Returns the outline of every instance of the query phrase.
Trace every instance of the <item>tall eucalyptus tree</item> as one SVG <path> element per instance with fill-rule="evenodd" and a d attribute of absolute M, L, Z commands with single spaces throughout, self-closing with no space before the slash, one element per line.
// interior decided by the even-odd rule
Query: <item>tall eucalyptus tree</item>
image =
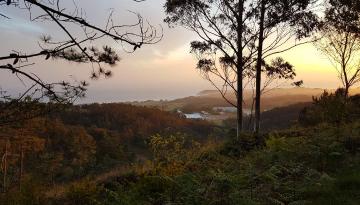
<path fill-rule="evenodd" d="M 282 61 L 276 61 L 284 63 L 276 66 L 266 66 L 265 59 L 305 43 L 297 40 L 308 36 L 317 23 L 317 17 L 311 10 L 314 1 L 308 0 L 236 0 L 167 0 L 165 6 L 167 17 L 164 21 L 173 26 L 182 26 L 196 33 L 199 39 L 191 42 L 191 50 L 198 58 L 197 67 L 203 75 L 220 93 L 228 103 L 238 108 L 237 121 L 238 137 L 243 128 L 243 89 L 249 85 L 249 81 L 256 79 L 256 129 L 258 132 L 260 120 L 261 75 L 267 73 L 266 68 L 278 69 L 278 73 L 284 73 L 293 71 L 289 63 Z M 238 102 L 233 102 L 229 96 L 229 91 L 234 92 Z M 293 40 L 293 44 L 288 43 Z"/>
<path fill-rule="evenodd" d="M 261 98 L 262 82 L 261 83 L 262 67 L 263 63 L 267 57 L 287 51 L 297 46 L 309 42 L 303 40 L 311 35 L 319 26 L 319 19 L 315 11 L 318 6 L 318 0 L 258 0 L 258 28 L 259 26 L 257 59 L 256 68 L 256 86 L 255 109 L 255 132 L 258 133 L 260 129 Z"/>

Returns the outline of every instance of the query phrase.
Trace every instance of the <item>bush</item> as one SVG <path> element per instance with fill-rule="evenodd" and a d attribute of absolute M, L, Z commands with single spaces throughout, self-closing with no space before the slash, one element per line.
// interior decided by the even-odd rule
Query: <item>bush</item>
<path fill-rule="evenodd" d="M 314 126 L 321 123 L 326 123 L 337 124 L 353 122 L 355 120 L 360 119 L 360 96 L 353 96 L 349 98 L 345 98 L 344 94 L 343 89 L 339 89 L 333 94 L 331 94 L 326 91 L 318 98 L 313 98 L 313 105 L 302 110 L 299 117 L 299 121 L 301 125 L 306 126 Z"/>
<path fill-rule="evenodd" d="M 149 141 L 149 147 L 152 152 L 153 156 L 153 160 L 156 173 L 159 173 L 172 176 L 184 172 L 186 163 L 191 160 L 193 152 L 198 149 L 200 145 L 199 143 L 193 140 L 188 136 L 181 133 L 177 133 L 172 135 L 160 135 L 158 134 L 151 137 Z"/>
<path fill-rule="evenodd" d="M 82 204 L 91 205 L 97 205 L 101 204 L 98 199 L 100 191 L 99 187 L 96 186 L 96 184 L 86 180 L 83 181 L 79 182 L 72 185 L 69 189 L 66 194 L 67 203 L 71 205 L 78 205 Z"/>

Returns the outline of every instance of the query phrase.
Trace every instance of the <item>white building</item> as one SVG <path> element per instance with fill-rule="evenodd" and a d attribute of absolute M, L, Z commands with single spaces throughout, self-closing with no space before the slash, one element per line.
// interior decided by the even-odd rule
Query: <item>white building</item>
<path fill-rule="evenodd" d="M 205 116 L 203 114 L 199 113 L 193 113 L 191 114 L 184 114 L 187 119 L 201 119 L 201 120 L 205 119 Z"/>

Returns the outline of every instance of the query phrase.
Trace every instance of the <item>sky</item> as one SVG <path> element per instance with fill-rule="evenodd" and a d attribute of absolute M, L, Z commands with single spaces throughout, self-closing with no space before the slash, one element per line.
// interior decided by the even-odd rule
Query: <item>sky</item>
<path fill-rule="evenodd" d="M 78 6 L 83 9 L 89 22 L 101 26 L 105 25 L 111 8 L 115 11 L 114 21 L 120 24 L 132 23 L 136 20 L 130 11 L 139 13 L 153 25 L 163 29 L 163 39 L 158 44 L 145 46 L 131 54 L 124 52 L 121 46 L 111 41 L 98 42 L 114 47 L 119 52 L 121 60 L 117 65 L 111 68 L 114 74 L 110 79 L 88 80 L 92 70 L 90 65 L 79 64 L 60 61 L 37 61 L 35 66 L 27 69 L 50 82 L 62 80 L 87 80 L 90 84 L 86 98 L 79 103 L 133 101 L 171 99 L 193 95 L 203 90 L 213 89 L 209 82 L 203 79 L 196 69 L 196 59 L 190 52 L 189 46 L 191 41 L 197 39 L 194 34 L 183 28 L 169 28 L 163 21 L 165 15 L 163 10 L 164 0 L 150 0 L 140 3 L 136 3 L 131 0 L 75 0 Z M 31 52 L 39 51 L 38 43 L 40 35 L 49 34 L 56 39 L 62 39 L 66 36 L 56 25 L 46 22 L 29 22 L 29 15 L 23 10 L 1 6 L 0 12 L 8 15 L 11 19 L 0 18 L 0 56 L 8 55 L 13 50 Z M 314 88 L 335 88 L 340 86 L 335 70 L 327 58 L 314 48 L 311 43 L 294 49 L 281 55 L 286 60 L 295 66 L 297 74 L 297 79 L 304 81 L 304 86 Z M 13 93 L 19 93 L 27 87 L 10 73 L 0 71 L 0 88 Z M 62 5 L 67 8 L 72 8 L 71 0 L 64 0 Z"/>

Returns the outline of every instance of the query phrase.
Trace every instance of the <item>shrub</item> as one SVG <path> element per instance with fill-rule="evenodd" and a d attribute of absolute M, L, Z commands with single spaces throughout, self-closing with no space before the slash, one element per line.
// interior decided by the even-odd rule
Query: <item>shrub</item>
<path fill-rule="evenodd" d="M 68 204 L 75 205 L 83 204 L 90 205 L 99 205 L 100 203 L 98 199 L 100 191 L 99 187 L 96 186 L 96 184 L 88 180 L 84 180 L 82 181 L 74 184 L 67 190 L 66 197 Z"/>
<path fill-rule="evenodd" d="M 308 126 L 314 126 L 321 123 L 329 123 L 338 125 L 342 123 L 347 123 L 352 122 L 360 117 L 360 96 L 353 96 L 349 98 L 345 98 L 344 94 L 342 89 L 338 89 L 335 93 L 331 94 L 326 91 L 318 98 L 313 98 L 313 105 L 309 107 L 304 108 L 301 112 L 299 116 L 299 121 L 301 125 Z"/>

